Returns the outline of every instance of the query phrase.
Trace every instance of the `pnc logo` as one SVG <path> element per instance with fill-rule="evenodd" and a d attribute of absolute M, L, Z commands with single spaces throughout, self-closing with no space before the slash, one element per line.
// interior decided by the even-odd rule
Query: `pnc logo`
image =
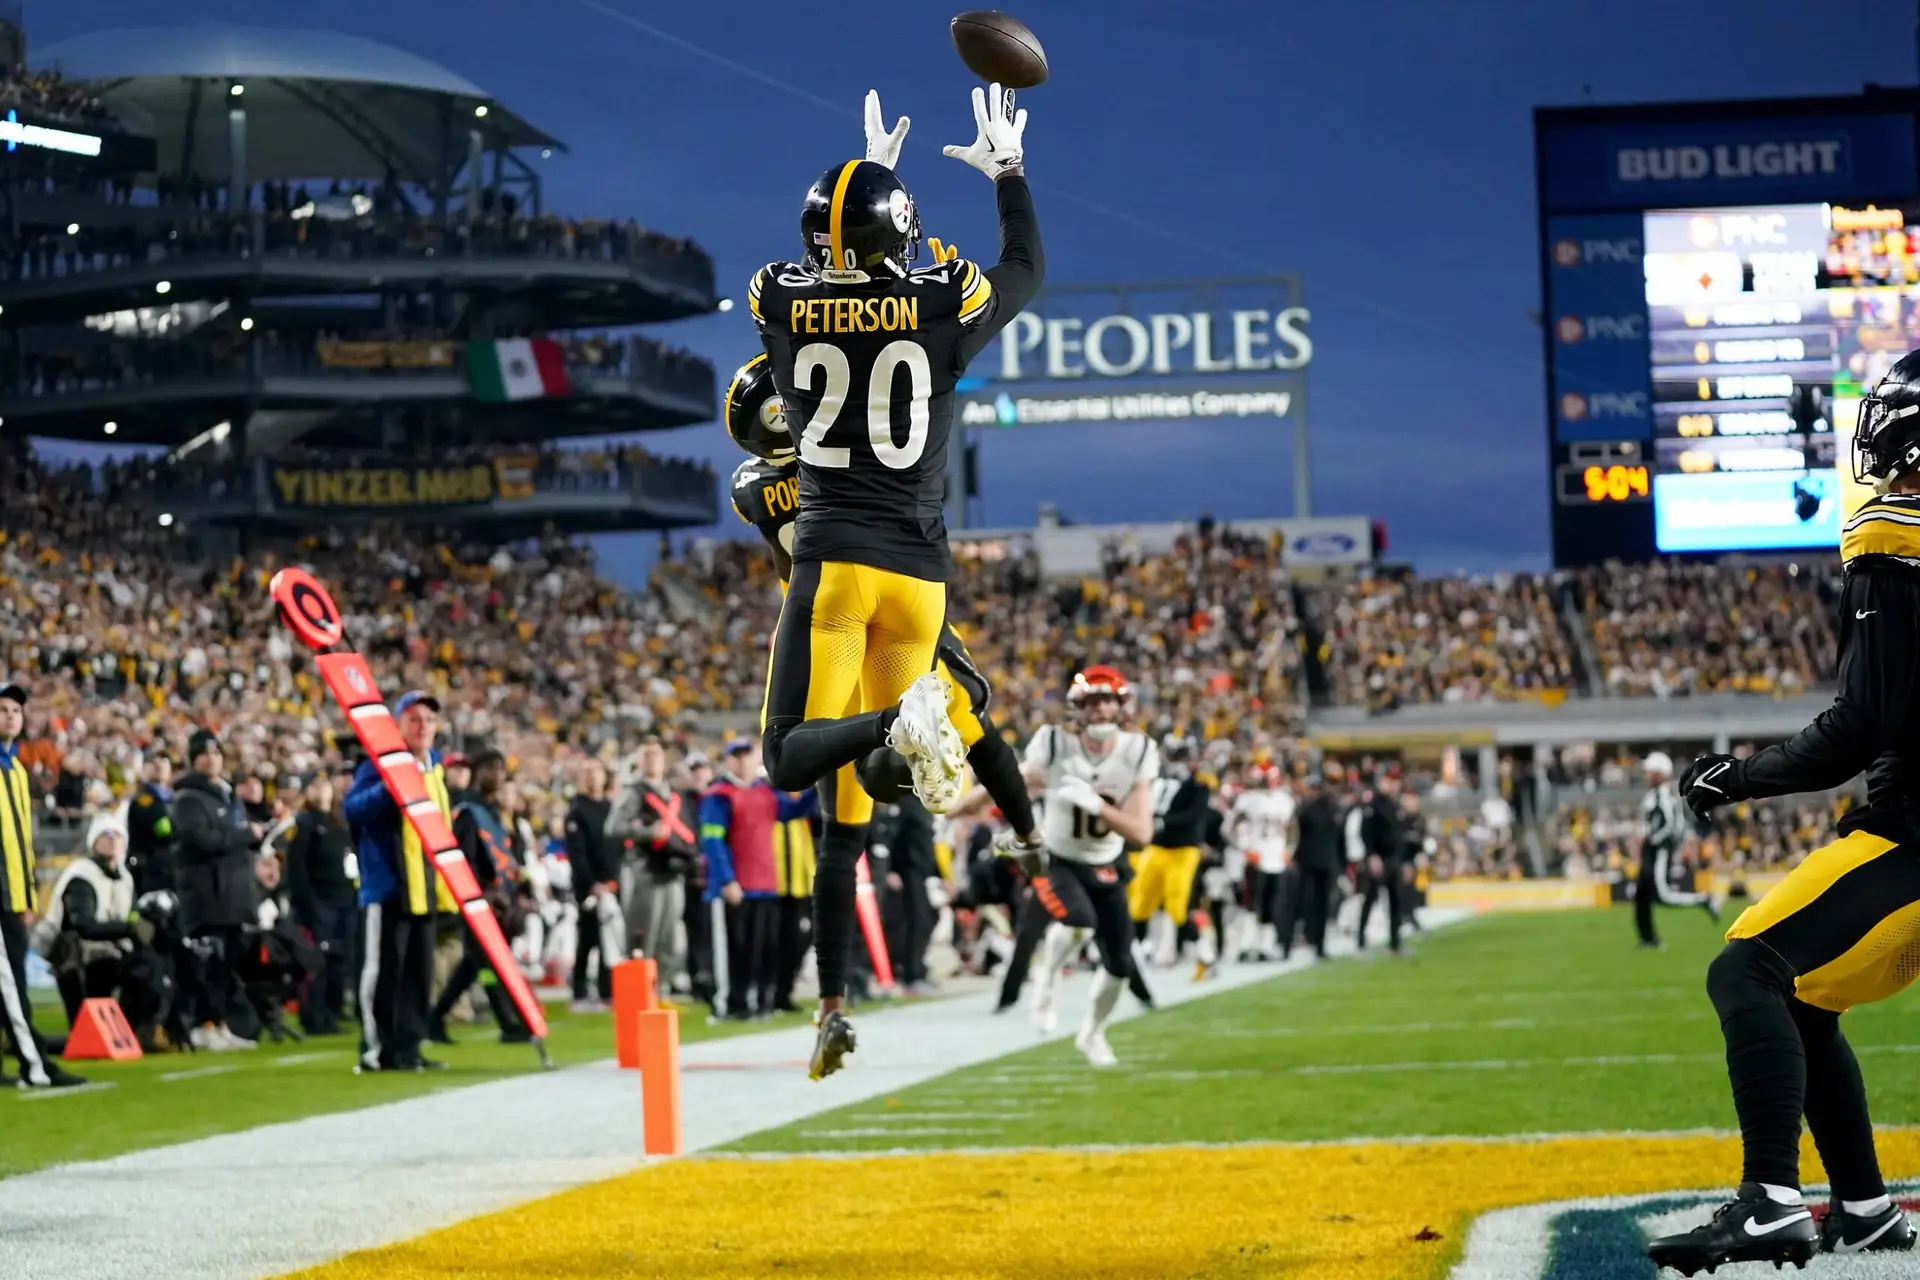
<path fill-rule="evenodd" d="M 1643 254 L 1641 241 L 1635 237 L 1612 239 L 1577 239 L 1569 237 L 1557 240 L 1552 248 L 1555 265 L 1565 268 L 1604 264 L 1641 266 Z"/>
<path fill-rule="evenodd" d="M 1643 418 L 1648 414 L 1648 396 L 1642 392 L 1597 392 L 1590 396 L 1583 393 L 1570 391 L 1562 394 L 1559 399 L 1560 417 L 1569 422 L 1599 419 Z"/>
<path fill-rule="evenodd" d="M 1645 338 L 1645 319 L 1638 315 L 1614 316 L 1599 315 L 1583 317 L 1575 315 L 1564 315 L 1556 323 L 1555 330 L 1558 341 L 1564 345 L 1573 345 L 1589 339 L 1601 341 L 1639 341 Z"/>

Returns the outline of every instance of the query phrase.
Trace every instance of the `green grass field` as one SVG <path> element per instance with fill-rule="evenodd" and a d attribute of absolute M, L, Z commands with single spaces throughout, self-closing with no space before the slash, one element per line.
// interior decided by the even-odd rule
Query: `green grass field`
<path fill-rule="evenodd" d="M 455 1046 L 429 1046 L 429 1056 L 449 1063 L 449 1071 L 354 1076 L 355 1033 L 237 1053 L 162 1054 L 127 1063 L 91 1062 L 70 1064 L 91 1082 L 112 1084 L 105 1090 L 0 1093 L 0 1178 L 53 1164 L 92 1159 L 310 1116 L 348 1110 L 535 1071 L 539 1068 L 531 1047 L 500 1045 L 490 1026 L 454 1027 Z M 611 1015 L 573 1015 L 563 1005 L 548 1007 L 550 1055 L 558 1066 L 576 1065 L 613 1056 Z M 769 1022 L 708 1025 L 703 1010 L 682 1014 L 681 1037 L 687 1042 L 796 1022 L 800 1014 Z M 57 998 L 36 1003 L 36 1020 L 49 1034 L 66 1032 Z"/>
<path fill-rule="evenodd" d="M 1117 1025 L 1111 1036 L 1122 1068 L 1094 1074 L 1067 1042 L 1057 1042 L 747 1138 L 738 1150 L 837 1151 L 1732 1128 L 1718 1029 L 1703 992 L 1705 966 L 1719 946 L 1719 932 L 1699 913 L 1663 912 L 1667 952 L 1637 951 L 1625 910 L 1485 917 L 1418 939 L 1411 959 L 1343 960 Z M 488 1027 L 455 1029 L 461 1044 L 436 1051 L 453 1069 L 437 1074 L 353 1076 L 351 1035 L 226 1055 L 163 1055 L 128 1064 L 77 1063 L 77 1069 L 112 1088 L 76 1095 L 0 1095 L 0 1176 L 495 1080 L 537 1069 L 530 1048 L 496 1044 Z M 1920 1050 L 1920 1002 L 1904 998 L 1849 1013 L 1846 1025 L 1862 1061 L 1880 1124 L 1920 1124 L 1920 1079 L 1910 1068 Z M 556 1063 L 569 1066 L 611 1056 L 613 1035 L 607 1015 L 576 1016 L 553 1008 L 549 1046 Z M 761 1022 L 714 1028 L 692 1016 L 682 1024 L 686 1041 L 769 1027 Z M 1184 981 L 1184 974 L 1158 973 L 1155 983 Z"/>
<path fill-rule="evenodd" d="M 741 1151 L 803 1151 L 1323 1139 L 1734 1128 L 1716 1019 L 1704 995 L 1704 970 L 1720 944 L 1720 931 L 1698 912 L 1662 912 L 1666 952 L 1638 951 L 1626 910 L 1484 917 L 1417 939 L 1411 959 L 1340 962 L 1120 1024 L 1110 1037 L 1123 1066 L 1098 1075 L 1063 1041 L 745 1139 Z M 1920 1123 L 1920 1079 L 1911 1067 L 1920 1048 L 1920 1002 L 1905 997 L 1849 1013 L 1845 1026 L 1859 1053 L 1880 1124 Z"/>

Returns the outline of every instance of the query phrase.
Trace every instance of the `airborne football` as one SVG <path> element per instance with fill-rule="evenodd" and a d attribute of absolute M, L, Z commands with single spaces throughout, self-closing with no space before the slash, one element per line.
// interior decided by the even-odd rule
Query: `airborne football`
<path fill-rule="evenodd" d="M 1047 58 L 1037 38 L 1024 24 L 1008 15 L 994 10 L 975 10 L 960 14 L 951 21 L 950 28 L 955 47 L 967 69 L 984 80 L 1000 83 L 1012 89 L 1028 88 L 1044 82 L 1051 73 Z"/>
<path fill-rule="evenodd" d="M 932 13 L 589 0 L 493 34 L 453 0 L 292 16 L 184 0 L 126 27 L 99 4 L 29 6 L 0 5 L 0 1280 L 1283 1278 L 1287 1280 L 1629 1280 L 1919 1276 L 1920 1114 L 1912 985 L 1920 969 L 1920 148 L 1910 6 L 1863 0 L 1845 15 L 1696 6 L 1323 6 L 1068 4 Z"/>

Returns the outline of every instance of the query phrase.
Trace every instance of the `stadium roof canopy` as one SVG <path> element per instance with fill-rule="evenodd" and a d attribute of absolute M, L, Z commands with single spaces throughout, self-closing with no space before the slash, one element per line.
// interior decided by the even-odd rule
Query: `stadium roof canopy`
<path fill-rule="evenodd" d="M 229 106 L 245 105 L 245 176 L 249 182 L 323 178 L 379 180 L 393 170 L 401 179 L 431 184 L 467 158 L 467 130 L 478 128 L 488 149 L 538 146 L 563 148 L 563 144 L 503 107 L 482 89 L 450 70 L 404 50 L 355 36 L 327 31 L 204 24 L 194 26 L 125 28 L 79 36 L 34 51 L 34 62 L 85 83 L 109 106 L 157 139 L 160 171 L 224 181 L 229 175 Z M 240 98 L 231 95 L 233 85 L 245 86 Z"/>

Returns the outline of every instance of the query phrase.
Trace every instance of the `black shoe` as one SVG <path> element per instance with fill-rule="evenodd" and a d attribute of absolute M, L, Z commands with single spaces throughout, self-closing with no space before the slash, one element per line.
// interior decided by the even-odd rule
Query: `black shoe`
<path fill-rule="evenodd" d="M 1847 1254 L 1875 1251 L 1909 1251 L 1915 1247 L 1916 1231 L 1900 1207 L 1895 1203 L 1877 1214 L 1857 1215 L 1846 1212 L 1836 1199 L 1822 1222 L 1820 1232 L 1820 1246 L 1823 1252 Z"/>
<path fill-rule="evenodd" d="M 416 1072 L 440 1071 L 449 1070 L 449 1064 L 443 1061 L 430 1059 L 422 1056 L 412 1062 L 410 1069 Z"/>
<path fill-rule="evenodd" d="M 430 1017 L 426 1038 L 428 1042 L 440 1045 L 451 1045 L 455 1042 L 448 1032 L 444 1018 L 440 1016 Z"/>
<path fill-rule="evenodd" d="M 48 1061 L 42 1064 L 45 1077 L 44 1081 L 36 1082 L 29 1077 L 16 1082 L 17 1089 L 45 1088 L 60 1089 L 80 1087 L 89 1083 L 86 1078 L 68 1072 L 56 1063 Z"/>
<path fill-rule="evenodd" d="M 1776 1269 L 1788 1261 L 1803 1269 L 1816 1253 L 1820 1240 L 1810 1210 L 1802 1203 L 1788 1205 L 1773 1201 L 1758 1184 L 1742 1184 L 1733 1200 L 1716 1210 L 1710 1222 L 1696 1229 L 1651 1241 L 1647 1254 L 1656 1267 L 1670 1267 L 1687 1276 L 1731 1262 L 1774 1262 Z"/>
<path fill-rule="evenodd" d="M 524 1027 L 513 1027 L 499 1032 L 499 1043 L 514 1045 L 531 1043 L 533 1038 L 530 1031 Z"/>
<path fill-rule="evenodd" d="M 850 1021 L 839 1010 L 822 1015 L 817 1025 L 817 1040 L 809 1065 L 809 1078 L 818 1081 L 839 1070 L 843 1064 L 845 1056 L 856 1050 L 856 1036 Z"/>

